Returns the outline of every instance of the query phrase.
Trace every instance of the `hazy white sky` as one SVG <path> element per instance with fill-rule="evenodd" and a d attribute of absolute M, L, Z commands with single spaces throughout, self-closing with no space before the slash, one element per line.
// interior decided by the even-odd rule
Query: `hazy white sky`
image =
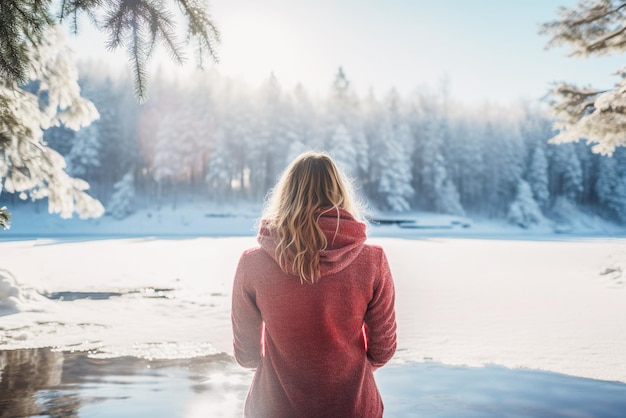
<path fill-rule="evenodd" d="M 210 10 L 222 34 L 222 43 L 219 48 L 220 62 L 216 67 L 224 74 L 240 78 L 254 85 L 266 80 L 272 72 L 286 89 L 300 82 L 312 93 L 323 94 L 327 92 L 340 65 L 358 92 L 363 95 L 371 88 L 379 97 L 395 86 L 401 94 L 410 94 L 414 89 L 425 87 L 436 89 L 444 78 L 448 78 L 450 93 L 454 99 L 468 103 L 487 101 L 507 103 L 519 98 L 537 99 L 544 95 L 553 81 L 568 81 L 598 87 L 609 87 L 617 80 L 611 73 L 624 65 L 618 57 L 568 58 L 565 48 L 544 50 L 547 38 L 538 34 L 539 25 L 556 17 L 557 7 L 574 5 L 576 0 L 272 0 L 209 0 Z M 104 50 L 78 42 L 76 47 L 81 55 L 105 54 Z"/>

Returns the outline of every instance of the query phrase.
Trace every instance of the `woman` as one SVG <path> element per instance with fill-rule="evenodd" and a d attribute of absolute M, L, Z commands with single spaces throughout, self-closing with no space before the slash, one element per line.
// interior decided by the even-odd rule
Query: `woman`
<path fill-rule="evenodd" d="M 244 415 L 248 417 L 334 417 L 382 417 L 383 404 L 372 373 L 392 358 L 396 348 L 396 330 L 393 280 L 383 249 L 366 243 L 366 225 L 359 220 L 359 214 L 349 183 L 344 180 L 331 158 L 323 153 L 308 152 L 297 157 L 285 171 L 272 193 L 262 217 L 258 237 L 260 247 L 245 251 L 240 259 L 234 282 L 232 301 L 232 319 L 235 357 L 239 364 L 256 370 L 245 404 Z"/>

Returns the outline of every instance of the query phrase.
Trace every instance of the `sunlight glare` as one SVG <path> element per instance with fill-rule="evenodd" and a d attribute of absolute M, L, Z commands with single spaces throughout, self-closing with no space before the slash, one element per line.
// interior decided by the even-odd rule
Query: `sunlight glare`
<path fill-rule="evenodd" d="M 222 43 L 220 47 L 220 57 L 219 70 L 225 74 L 238 78 L 255 85 L 267 80 L 272 73 L 284 84 L 297 83 L 302 75 L 303 68 L 306 68 L 306 63 L 298 62 L 293 58 L 300 55 L 296 50 L 302 47 L 297 30 L 287 22 L 280 20 L 281 16 L 243 13 L 231 16 L 228 20 L 222 22 Z"/>
<path fill-rule="evenodd" d="M 238 415 L 242 409 L 242 400 L 238 399 L 237 395 L 232 392 L 225 393 L 216 400 L 216 396 L 207 397 L 195 399 L 184 416 L 187 418 L 222 417 L 233 417 Z"/>

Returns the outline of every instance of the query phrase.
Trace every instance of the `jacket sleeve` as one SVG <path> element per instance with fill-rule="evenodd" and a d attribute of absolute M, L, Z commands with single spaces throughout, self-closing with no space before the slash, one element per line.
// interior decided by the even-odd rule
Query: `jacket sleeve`
<path fill-rule="evenodd" d="M 392 276 L 385 253 L 381 248 L 379 266 L 380 277 L 374 286 L 373 296 L 368 305 L 367 311 L 364 318 L 367 343 L 367 357 L 374 368 L 379 368 L 388 362 L 395 355 L 397 340 L 396 334 L 395 303 L 395 290 Z"/>
<path fill-rule="evenodd" d="M 247 273 L 248 269 L 245 268 L 245 260 L 246 254 L 244 253 L 239 261 L 234 280 L 233 288 L 231 314 L 234 354 L 236 360 L 241 366 L 251 368 L 256 368 L 261 358 L 261 334 L 263 325 L 261 315 L 256 303 L 254 292 L 248 289 L 247 282 Z"/>

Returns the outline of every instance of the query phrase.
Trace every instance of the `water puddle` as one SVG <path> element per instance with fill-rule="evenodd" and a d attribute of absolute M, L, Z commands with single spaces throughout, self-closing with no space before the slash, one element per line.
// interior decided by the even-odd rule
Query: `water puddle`
<path fill-rule="evenodd" d="M 40 347 L 40 349 L 8 350 L 0 352 L 0 417 L 144 417 L 159 418 L 240 417 L 253 372 L 240 368 L 228 354 L 218 354 L 186 359 L 150 360 L 135 357 L 93 358 L 86 352 L 62 352 Z M 626 384 L 573 377 L 553 373 L 491 366 L 475 368 L 428 363 L 392 364 L 378 370 L 375 375 L 384 401 L 386 418 L 415 417 L 445 418 L 454 417 L 578 418 L 583 417 L 606 418 L 623 418 L 626 407 Z"/>

